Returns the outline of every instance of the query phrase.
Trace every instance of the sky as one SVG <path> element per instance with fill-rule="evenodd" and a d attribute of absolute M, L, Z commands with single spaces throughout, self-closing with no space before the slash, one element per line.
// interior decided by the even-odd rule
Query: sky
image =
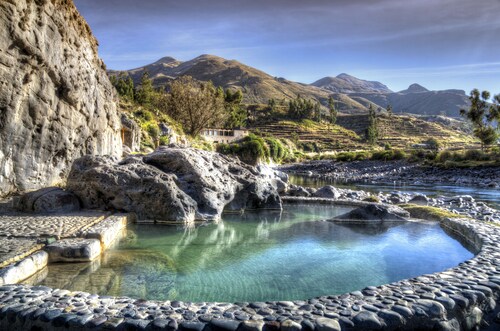
<path fill-rule="evenodd" d="M 411 83 L 418 83 L 432 90 L 447 89 L 462 89 L 468 92 L 475 87 L 496 94 L 500 93 L 500 0 L 235 0 L 73 0 L 86 20 L 100 43 L 99 54 L 110 69 L 122 70 L 136 68 L 153 62 L 165 56 L 171 56 L 184 62 L 205 53 L 236 60 L 264 71 L 272 75 L 304 83 L 311 83 L 323 77 L 347 73 L 363 79 L 380 81 L 395 91 L 406 89 Z"/>

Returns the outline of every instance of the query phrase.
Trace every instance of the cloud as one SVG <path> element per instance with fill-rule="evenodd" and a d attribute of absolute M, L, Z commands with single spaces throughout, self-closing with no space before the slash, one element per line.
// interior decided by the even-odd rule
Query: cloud
<path fill-rule="evenodd" d="M 500 52 L 500 45 L 497 41 L 500 30 L 500 0 L 471 1 L 467 0 L 264 0 L 141 0 L 74 0 L 77 6 L 87 20 L 100 42 L 100 53 L 110 68 L 125 69 L 147 64 L 167 55 L 187 60 L 203 53 L 211 53 L 240 60 L 261 68 L 271 68 L 275 75 L 310 78 L 335 70 L 347 71 L 352 68 L 362 70 L 374 70 L 378 68 L 425 68 L 457 66 L 463 63 L 491 63 L 496 61 Z M 467 69 L 456 67 L 457 71 Z"/>

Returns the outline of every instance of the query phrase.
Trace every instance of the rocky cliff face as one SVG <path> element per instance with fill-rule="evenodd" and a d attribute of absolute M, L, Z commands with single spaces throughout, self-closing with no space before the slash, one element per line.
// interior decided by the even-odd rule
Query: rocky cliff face
<path fill-rule="evenodd" d="M 106 75 L 104 65 L 97 55 L 97 43 L 85 21 L 80 15 L 71 0 L 1 0 L 0 5 L 0 196 L 19 191 L 29 190 L 64 182 L 73 160 L 85 154 L 99 155 L 104 154 L 121 155 L 120 121 L 114 100 L 114 91 Z"/>

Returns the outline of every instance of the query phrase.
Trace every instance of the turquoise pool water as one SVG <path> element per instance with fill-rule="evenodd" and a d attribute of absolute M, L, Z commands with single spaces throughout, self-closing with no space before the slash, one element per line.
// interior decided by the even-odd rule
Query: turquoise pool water
<path fill-rule="evenodd" d="M 338 294 L 361 289 L 367 286 L 384 284 L 410 277 L 440 271 L 453 266 L 474 256 L 457 241 L 449 236 L 435 223 L 422 223 L 412 222 L 396 225 L 344 225 L 320 221 L 348 211 L 352 208 L 318 205 L 286 205 L 283 213 L 270 212 L 248 213 L 241 215 L 226 215 L 221 223 L 204 225 L 189 229 L 171 226 L 149 225 L 136 225 L 132 227 L 127 238 L 115 249 L 109 251 L 98 261 L 91 264 L 51 265 L 47 274 L 40 284 L 72 290 L 80 290 L 103 294 L 160 300 L 205 301 L 256 301 L 304 299 L 324 295 Z"/>

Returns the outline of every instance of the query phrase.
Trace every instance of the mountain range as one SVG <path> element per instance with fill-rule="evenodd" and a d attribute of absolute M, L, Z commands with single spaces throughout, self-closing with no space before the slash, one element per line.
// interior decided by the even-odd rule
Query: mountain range
<path fill-rule="evenodd" d="M 425 115 L 444 115 L 458 118 L 460 109 L 468 106 L 469 102 L 465 91 L 457 90 L 430 91 L 418 84 L 411 84 L 407 90 L 395 92 L 380 82 L 363 80 L 344 73 L 334 77 L 325 77 L 311 84 L 295 82 L 279 77 L 274 77 L 262 71 L 234 60 L 229 60 L 213 55 L 202 55 L 188 61 L 179 61 L 171 57 L 165 57 L 151 64 L 139 68 L 122 71 L 109 70 L 108 74 L 113 75 L 124 73 L 133 79 L 135 84 L 139 84 L 144 73 L 148 72 L 155 86 L 160 87 L 181 76 L 188 75 L 200 81 L 211 81 L 216 85 L 224 88 L 241 89 L 244 95 L 244 102 L 250 104 L 266 104 L 270 99 L 281 100 L 288 100 L 300 96 L 319 100 L 323 105 L 327 105 L 327 100 L 331 96 L 335 99 L 337 108 L 344 113 L 361 113 L 366 112 L 370 104 L 376 108 L 385 108 L 390 104 L 395 113 L 407 113 Z"/>

